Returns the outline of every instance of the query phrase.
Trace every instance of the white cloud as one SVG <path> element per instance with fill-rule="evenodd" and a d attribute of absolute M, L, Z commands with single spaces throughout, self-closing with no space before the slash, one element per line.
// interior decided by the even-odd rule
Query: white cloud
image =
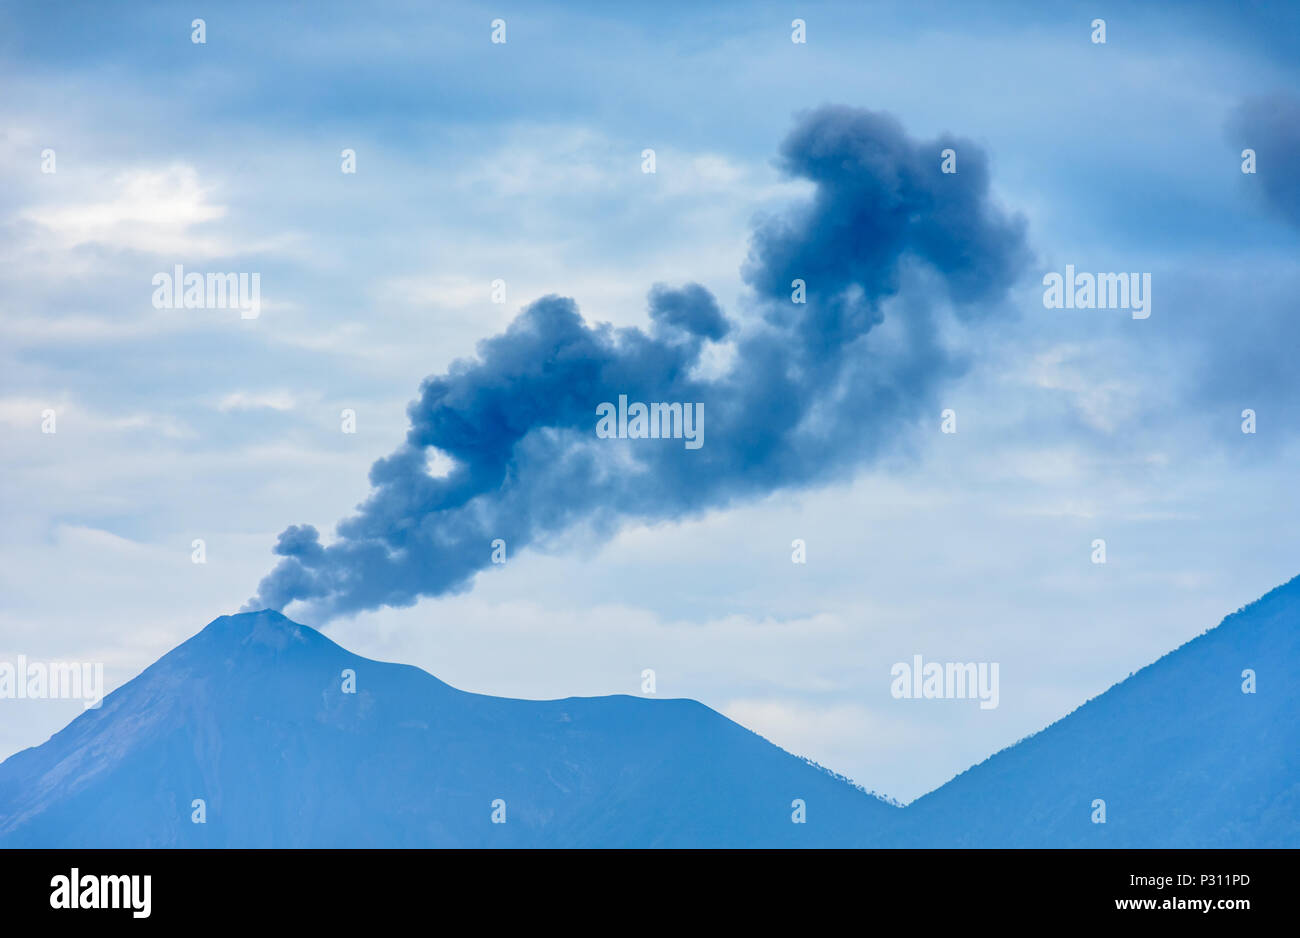
<path fill-rule="evenodd" d="M 21 212 L 20 217 L 40 225 L 49 234 L 53 246 L 67 250 L 90 242 L 154 253 L 184 253 L 210 256 L 233 253 L 233 245 L 212 235 L 200 233 L 193 229 L 226 216 L 226 206 L 213 203 L 210 189 L 201 184 L 197 170 L 188 165 L 178 164 L 158 169 L 134 169 L 121 172 L 107 180 L 101 178 L 72 199 L 34 206 Z"/>
<path fill-rule="evenodd" d="M 14 430 L 41 434 L 43 414 L 46 409 L 54 411 L 56 435 L 68 430 L 85 432 L 102 431 L 116 432 L 138 430 L 150 431 L 173 440 L 186 440 L 195 438 L 195 431 L 182 420 L 171 415 L 155 412 L 132 412 L 120 414 L 88 408 L 64 392 L 45 399 L 33 397 L 12 397 L 0 398 L 0 423 Z"/>
<path fill-rule="evenodd" d="M 217 409 L 222 412 L 263 409 L 285 412 L 293 410 L 296 405 L 296 397 L 292 392 L 285 390 L 274 390 L 258 392 L 237 391 L 226 394 L 216 404 Z"/>

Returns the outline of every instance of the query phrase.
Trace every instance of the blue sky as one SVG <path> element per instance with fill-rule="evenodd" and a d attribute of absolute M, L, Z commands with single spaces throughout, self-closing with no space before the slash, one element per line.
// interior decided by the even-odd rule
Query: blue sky
<path fill-rule="evenodd" d="M 4 5 L 0 33 L 0 244 L 0 501 L 0 656 L 104 661 L 113 686 L 252 594 L 286 525 L 311 523 L 326 536 L 370 493 L 369 468 L 401 442 L 418 388 L 549 292 L 573 298 L 587 321 L 651 328 L 645 296 L 654 283 L 702 283 L 738 323 L 757 315 L 742 269 L 756 216 L 787 213 L 812 191 L 774 163 L 800 112 L 830 103 L 891 113 L 914 140 L 967 137 L 988 156 L 991 202 L 1024 218 L 1032 259 L 987 316 L 968 322 L 940 304 L 941 342 L 967 367 L 935 393 L 959 415 L 959 433 L 940 435 L 938 410 L 879 441 L 881 457 L 826 485 L 783 489 L 674 520 L 627 521 L 604 533 L 580 524 L 480 575 L 471 591 L 333 620 L 326 631 L 356 653 L 417 664 L 465 690 L 530 697 L 639 692 L 643 668 L 656 669 L 660 695 L 696 697 L 780 744 L 905 801 L 1062 714 L 1296 573 L 1294 471 L 1300 408 L 1294 373 L 1300 232 L 1284 180 L 1300 169 L 1285 123 L 1298 83 L 1297 14 L 1285 6 L 1193 6 L 1172 17 L 1155 7 L 743 4 L 706 12 L 684 4 L 621 11 L 599 5 L 374 5 L 253 6 L 179 12 L 166 5 Z M 1044 310 L 1040 276 L 1065 268 L 1152 272 L 1153 316 L 1139 322 L 1116 310 Z M 1001 662 L 1001 705 L 891 699 L 889 665 L 913 658 Z M 262 315 L 152 308 L 150 277 L 179 263 L 196 270 L 261 272 Z M 77 703 L 5 702 L 22 718 L 0 724 L 0 756 L 42 741 L 76 713 Z M 887 324 L 931 294 L 911 282 L 883 307 Z M 708 350 L 712 368 L 739 367 L 725 341 Z M 1239 172 L 1243 147 L 1259 149 L 1259 175 Z M 794 537 L 808 542 L 807 566 L 788 562 Z M 207 43 L 190 43 L 192 16 L 206 17 Z M 793 17 L 807 20 L 807 45 L 789 42 Z M 1107 18 L 1107 44 L 1088 41 L 1095 16 Z M 357 151 L 356 175 L 339 172 L 341 149 Z M 356 410 L 357 433 L 339 433 L 341 409 Z M 1240 433 L 1242 409 L 1258 412 L 1258 433 Z M 488 41 L 495 17 L 508 21 L 505 45 Z M 206 539 L 208 563 L 191 564 L 192 539 Z M 1108 541 L 1108 564 L 1089 561 L 1096 537 Z M 40 433 L 44 409 L 57 410 L 58 434 Z M 640 172 L 643 148 L 656 149 L 657 173 Z M 489 302 L 495 278 L 507 281 L 507 303 Z M 43 149 L 56 150 L 57 173 L 41 173 Z"/>

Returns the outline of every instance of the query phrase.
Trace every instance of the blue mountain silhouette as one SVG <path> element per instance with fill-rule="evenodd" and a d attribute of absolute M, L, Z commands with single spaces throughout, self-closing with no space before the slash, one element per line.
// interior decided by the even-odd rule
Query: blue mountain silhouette
<path fill-rule="evenodd" d="M 269 611 L 220 617 L 46 742 L 0 763 L 0 847 L 452 846 L 669 847 L 775 846 L 1250 847 L 1300 844 L 1300 582 L 1298 577 L 1036 734 L 997 754 L 902 809 L 765 740 L 697 702 L 619 696 L 530 702 L 458 691 L 419 669 L 355 656 L 314 630 Z M 192 823 L 194 799 L 203 799 L 207 823 Z M 1254 671 L 1257 693 L 1241 692 L 1246 669 Z M 355 672 L 356 693 L 344 693 L 344 670 Z M 1105 801 L 1106 824 L 1094 823 L 1096 799 Z M 803 802 L 806 823 L 792 823 L 796 798 Z"/>
<path fill-rule="evenodd" d="M 1090 701 L 1046 729 L 1002 751 L 907 806 L 906 844 L 923 846 L 1040 847 L 1300 847 L 1300 580 L 1298 576 Z M 1105 801 L 1106 823 L 1093 823 L 1096 799 Z M 1255 672 L 1255 693 L 1243 693 L 1246 670 Z"/>
<path fill-rule="evenodd" d="M 541 701 L 514 700 L 461 692 L 415 667 L 367 660 L 273 611 L 220 617 L 46 742 L 0 764 L 0 847 L 465 846 L 845 846 L 874 841 L 899 809 L 782 750 L 696 701 L 619 696 Z M 192 823 L 193 799 L 205 801 L 206 824 Z M 795 798 L 806 804 L 806 823 L 792 822 Z M 355 672 L 356 693 L 343 693 L 344 670 Z M 505 823 L 492 823 L 495 800 L 505 801 Z"/>

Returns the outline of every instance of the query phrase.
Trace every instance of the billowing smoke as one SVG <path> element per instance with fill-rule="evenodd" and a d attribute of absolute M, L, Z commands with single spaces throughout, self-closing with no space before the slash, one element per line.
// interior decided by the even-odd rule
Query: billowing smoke
<path fill-rule="evenodd" d="M 1257 188 L 1264 202 L 1276 213 L 1295 227 L 1300 228 L 1300 175 L 1295 171 L 1300 164 L 1300 95 L 1290 92 L 1278 92 L 1250 98 L 1242 102 L 1231 115 L 1228 127 L 1230 138 L 1241 147 L 1255 150 L 1258 162 L 1256 173 L 1257 183 L 1250 188 Z"/>
<path fill-rule="evenodd" d="M 936 309 L 947 302 L 968 320 L 991 313 L 1028 260 L 1022 222 L 991 205 L 986 158 L 975 144 L 953 137 L 917 143 L 888 115 L 828 106 L 804 115 L 781 147 L 780 167 L 816 186 L 809 201 L 786 215 L 757 223 L 743 274 L 753 291 L 752 314 L 738 323 L 727 318 L 707 288 L 654 286 L 649 292 L 650 331 L 585 322 L 572 299 L 547 295 L 525 308 L 503 333 L 480 342 L 477 359 L 457 362 L 445 374 L 427 378 L 409 411 L 411 427 L 403 444 L 371 468 L 372 493 L 326 547 L 310 525 L 288 527 L 274 550 L 281 558 L 246 608 L 280 608 L 299 600 L 317 620 L 464 589 L 491 560 L 493 540 L 503 539 L 512 554 L 581 523 L 606 534 L 625 521 L 675 519 L 786 487 L 801 488 L 843 476 L 878 453 L 904 425 L 934 411 L 936 390 L 961 367 L 937 336 Z M 599 404 L 630 401 L 703 404 L 702 447 L 690 449 L 679 439 L 603 439 L 595 432 Z M 708 343 L 733 345 L 732 366 L 721 376 L 708 376 L 700 361 Z M 883 320 L 882 302 L 899 293 L 903 282 L 919 286 L 889 308 L 898 321 L 872 335 Z M 451 457 L 451 471 L 436 478 L 427 468 L 432 450 Z M 957 153 L 957 174 L 940 172 L 941 151 L 950 147 Z M 803 281 L 806 303 L 794 302 L 795 280 Z"/>

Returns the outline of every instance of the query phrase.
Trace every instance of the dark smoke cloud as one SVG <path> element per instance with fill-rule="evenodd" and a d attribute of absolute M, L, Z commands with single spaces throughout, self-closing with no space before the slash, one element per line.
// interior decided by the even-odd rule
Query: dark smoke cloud
<path fill-rule="evenodd" d="M 1257 157 L 1257 171 L 1252 180 L 1258 179 L 1258 188 L 1265 203 L 1276 213 L 1296 228 L 1300 228 L 1300 97 L 1288 91 L 1246 99 L 1234 112 L 1229 121 L 1229 134 L 1241 147 L 1255 149 Z"/>
<path fill-rule="evenodd" d="M 936 389 L 960 367 L 937 341 L 933 309 L 946 299 L 968 318 L 989 314 L 1028 260 L 1021 219 L 1006 216 L 990 203 L 986 156 L 971 142 L 950 137 L 918 144 L 888 115 L 830 106 L 804 115 L 781 148 L 782 169 L 816 184 L 814 197 L 792 213 L 758 223 L 743 273 L 754 294 L 754 311 L 743 325 L 730 321 L 704 286 L 656 286 L 649 292 L 650 331 L 586 323 L 572 299 L 547 295 L 525 308 L 503 333 L 479 343 L 477 360 L 458 361 L 443 375 L 427 378 L 409 412 L 411 427 L 404 443 L 370 470 L 371 496 L 338 527 L 336 541 L 324 547 L 314 526 L 289 527 L 274 549 L 282 558 L 248 606 L 280 608 L 297 599 L 320 619 L 465 589 L 490 560 L 492 540 L 502 538 L 512 554 L 581 523 L 604 535 L 625 520 L 673 519 L 786 487 L 805 487 L 843 476 L 878 452 L 904 424 L 933 409 Z M 596 406 L 622 394 L 631 401 L 703 403 L 704 446 L 690 451 L 681 440 L 597 439 Z M 882 321 L 882 301 L 899 293 L 903 266 L 915 262 L 938 274 L 926 280 L 944 295 L 907 297 L 886 353 L 865 348 L 867 334 Z M 707 342 L 733 341 L 735 365 L 722 377 L 701 378 L 698 367 Z M 427 469 L 431 449 L 452 457 L 451 472 L 435 479 Z M 940 173 L 940 151 L 949 146 L 958 153 L 958 174 Z M 793 304 L 791 282 L 805 280 L 807 303 Z"/>

